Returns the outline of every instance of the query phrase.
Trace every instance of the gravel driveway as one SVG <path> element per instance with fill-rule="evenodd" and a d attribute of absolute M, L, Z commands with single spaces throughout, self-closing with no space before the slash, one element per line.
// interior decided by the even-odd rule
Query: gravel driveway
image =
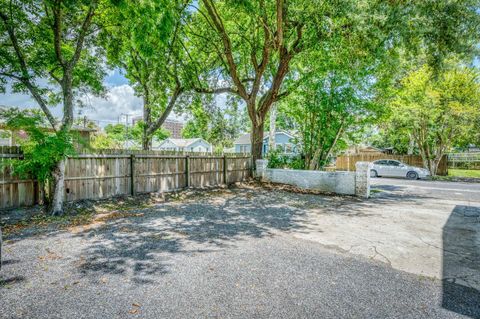
<path fill-rule="evenodd" d="M 338 226 L 339 234 L 344 232 L 346 220 L 364 227 L 369 219 L 374 222 L 376 218 L 375 201 L 388 202 L 382 197 L 368 202 L 349 197 L 297 194 L 280 190 L 246 187 L 228 190 L 210 191 L 185 199 L 122 211 L 122 217 L 107 219 L 88 225 L 73 227 L 66 230 L 50 230 L 35 235 L 27 231 L 11 237 L 5 245 L 4 264 L 0 277 L 1 318 L 266 318 L 443 318 L 480 318 L 480 302 L 478 290 L 440 280 L 432 276 L 420 276 L 414 272 L 405 272 L 383 258 L 381 248 L 374 254 L 344 249 L 342 242 L 332 243 L 330 233 L 335 230 L 332 217 L 345 218 Z"/>

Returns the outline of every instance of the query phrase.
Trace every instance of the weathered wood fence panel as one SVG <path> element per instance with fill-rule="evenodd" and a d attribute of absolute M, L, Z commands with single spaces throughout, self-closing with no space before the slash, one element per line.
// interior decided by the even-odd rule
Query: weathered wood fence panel
<path fill-rule="evenodd" d="M 166 192 L 180 189 L 186 187 L 185 164 L 185 157 L 164 156 L 160 157 L 154 156 L 148 156 L 136 155 L 134 165 L 134 181 L 135 188 L 133 192 L 138 193 Z"/>
<path fill-rule="evenodd" d="M 98 154 L 89 154 L 83 153 L 67 159 L 65 177 L 65 197 L 68 202 L 83 199 L 98 199 L 107 198 L 119 195 L 134 195 L 138 193 L 167 192 L 189 187 L 199 188 L 215 186 L 242 181 L 251 176 L 251 157 L 244 154 L 220 155 L 203 155 L 196 153 L 149 152 L 108 150 Z M 32 205 L 38 202 L 38 187 L 33 180 L 23 180 L 11 175 L 9 168 L 5 166 L 0 172 L 0 209 Z M 17 149 L 0 150 L 2 158 L 21 157 L 21 151 Z"/>
<path fill-rule="evenodd" d="M 40 195 L 38 191 L 38 187 L 37 182 L 29 178 L 23 179 L 13 174 L 11 168 L 4 163 L 10 159 L 22 158 L 21 148 L 14 146 L 0 146 L 0 209 L 4 208 L 26 206 L 32 205 L 37 202 Z"/>
<path fill-rule="evenodd" d="M 355 166 L 356 162 L 361 161 L 365 161 L 370 162 L 382 159 L 393 159 L 401 161 L 409 165 L 420 167 L 423 167 L 423 162 L 421 156 L 415 155 L 404 155 L 382 154 L 372 154 L 367 153 L 363 154 L 359 154 L 340 156 L 336 157 L 336 170 L 345 171 L 355 171 Z M 447 158 L 448 157 L 444 156 L 441 161 L 438 168 L 438 174 L 443 176 L 448 175 Z"/>
<path fill-rule="evenodd" d="M 82 155 L 67 159 L 65 175 L 65 197 L 67 201 L 83 199 L 98 199 L 111 197 L 117 195 L 124 195 L 130 193 L 130 156 L 126 155 Z"/>

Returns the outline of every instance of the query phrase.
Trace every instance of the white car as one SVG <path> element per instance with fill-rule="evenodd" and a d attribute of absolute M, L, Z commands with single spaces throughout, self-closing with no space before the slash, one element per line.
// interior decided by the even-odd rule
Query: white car
<path fill-rule="evenodd" d="M 386 159 L 381 159 L 373 162 L 373 166 L 370 172 L 370 177 L 379 177 L 383 176 L 388 177 L 402 177 L 414 180 L 421 178 L 425 178 L 431 175 L 427 169 L 411 166 L 396 160 Z"/>

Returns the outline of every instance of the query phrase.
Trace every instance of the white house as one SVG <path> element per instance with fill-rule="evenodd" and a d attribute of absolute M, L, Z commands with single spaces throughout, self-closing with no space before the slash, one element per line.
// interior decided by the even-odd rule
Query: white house
<path fill-rule="evenodd" d="M 212 152 L 213 150 L 212 145 L 208 143 L 208 142 L 201 138 L 189 139 L 182 139 L 168 138 L 164 140 L 159 142 L 153 142 L 152 149 L 155 150 L 183 151 L 188 152 Z"/>
<path fill-rule="evenodd" d="M 295 154 L 298 149 L 295 143 L 295 138 L 290 133 L 283 131 L 277 131 L 275 134 L 275 145 L 276 149 L 285 154 Z M 251 153 L 251 147 L 250 134 L 248 133 L 241 136 L 234 141 L 235 152 L 244 153 Z M 262 154 L 268 153 L 269 141 L 269 133 L 265 131 L 263 141 Z"/>

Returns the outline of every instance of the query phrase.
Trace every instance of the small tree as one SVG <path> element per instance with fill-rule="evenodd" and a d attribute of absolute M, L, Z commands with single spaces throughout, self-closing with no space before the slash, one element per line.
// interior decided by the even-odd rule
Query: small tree
<path fill-rule="evenodd" d="M 64 130 L 55 131 L 49 130 L 44 116 L 38 112 L 31 110 L 20 111 L 16 108 L 11 110 L 3 111 L 0 115 L 5 122 L 5 128 L 14 131 L 22 131 L 26 133 L 26 138 L 18 140 L 22 147 L 22 159 L 14 159 L 6 161 L 3 164 L 13 168 L 13 173 L 23 178 L 33 178 L 37 180 L 43 188 L 44 200 L 45 204 L 51 204 L 52 198 L 52 188 L 55 182 L 53 173 L 55 170 L 57 163 L 63 161 L 64 157 L 75 154 L 73 143 L 74 136 L 68 132 Z"/>
<path fill-rule="evenodd" d="M 480 111 L 480 89 L 478 73 L 472 69 L 457 63 L 450 63 L 447 68 L 436 73 L 429 66 L 423 66 L 407 75 L 402 81 L 396 97 L 391 104 L 392 110 L 392 120 L 398 123 L 412 135 L 415 141 L 423 160 L 425 168 L 428 168 L 432 175 L 436 175 L 439 164 L 444 154 L 454 145 L 475 139 L 474 132 L 478 131 L 477 122 Z"/>
<path fill-rule="evenodd" d="M 102 27 L 102 13 L 109 9 L 107 0 L 14 0 L 8 1 L 0 0 L 0 89 L 5 91 L 5 84 L 10 82 L 15 92 L 29 93 L 39 105 L 51 127 L 56 131 L 57 136 L 65 142 L 74 120 L 74 112 L 75 96 L 82 92 L 90 92 L 97 95 L 103 92 L 102 79 L 104 75 L 101 50 L 95 43 L 99 31 Z M 65 159 L 67 152 L 59 156 L 51 157 L 54 189 L 51 210 L 53 214 L 63 214 Z M 63 116 L 59 124 L 48 106 L 61 103 Z M 67 149 L 62 147 L 57 150 Z"/>

